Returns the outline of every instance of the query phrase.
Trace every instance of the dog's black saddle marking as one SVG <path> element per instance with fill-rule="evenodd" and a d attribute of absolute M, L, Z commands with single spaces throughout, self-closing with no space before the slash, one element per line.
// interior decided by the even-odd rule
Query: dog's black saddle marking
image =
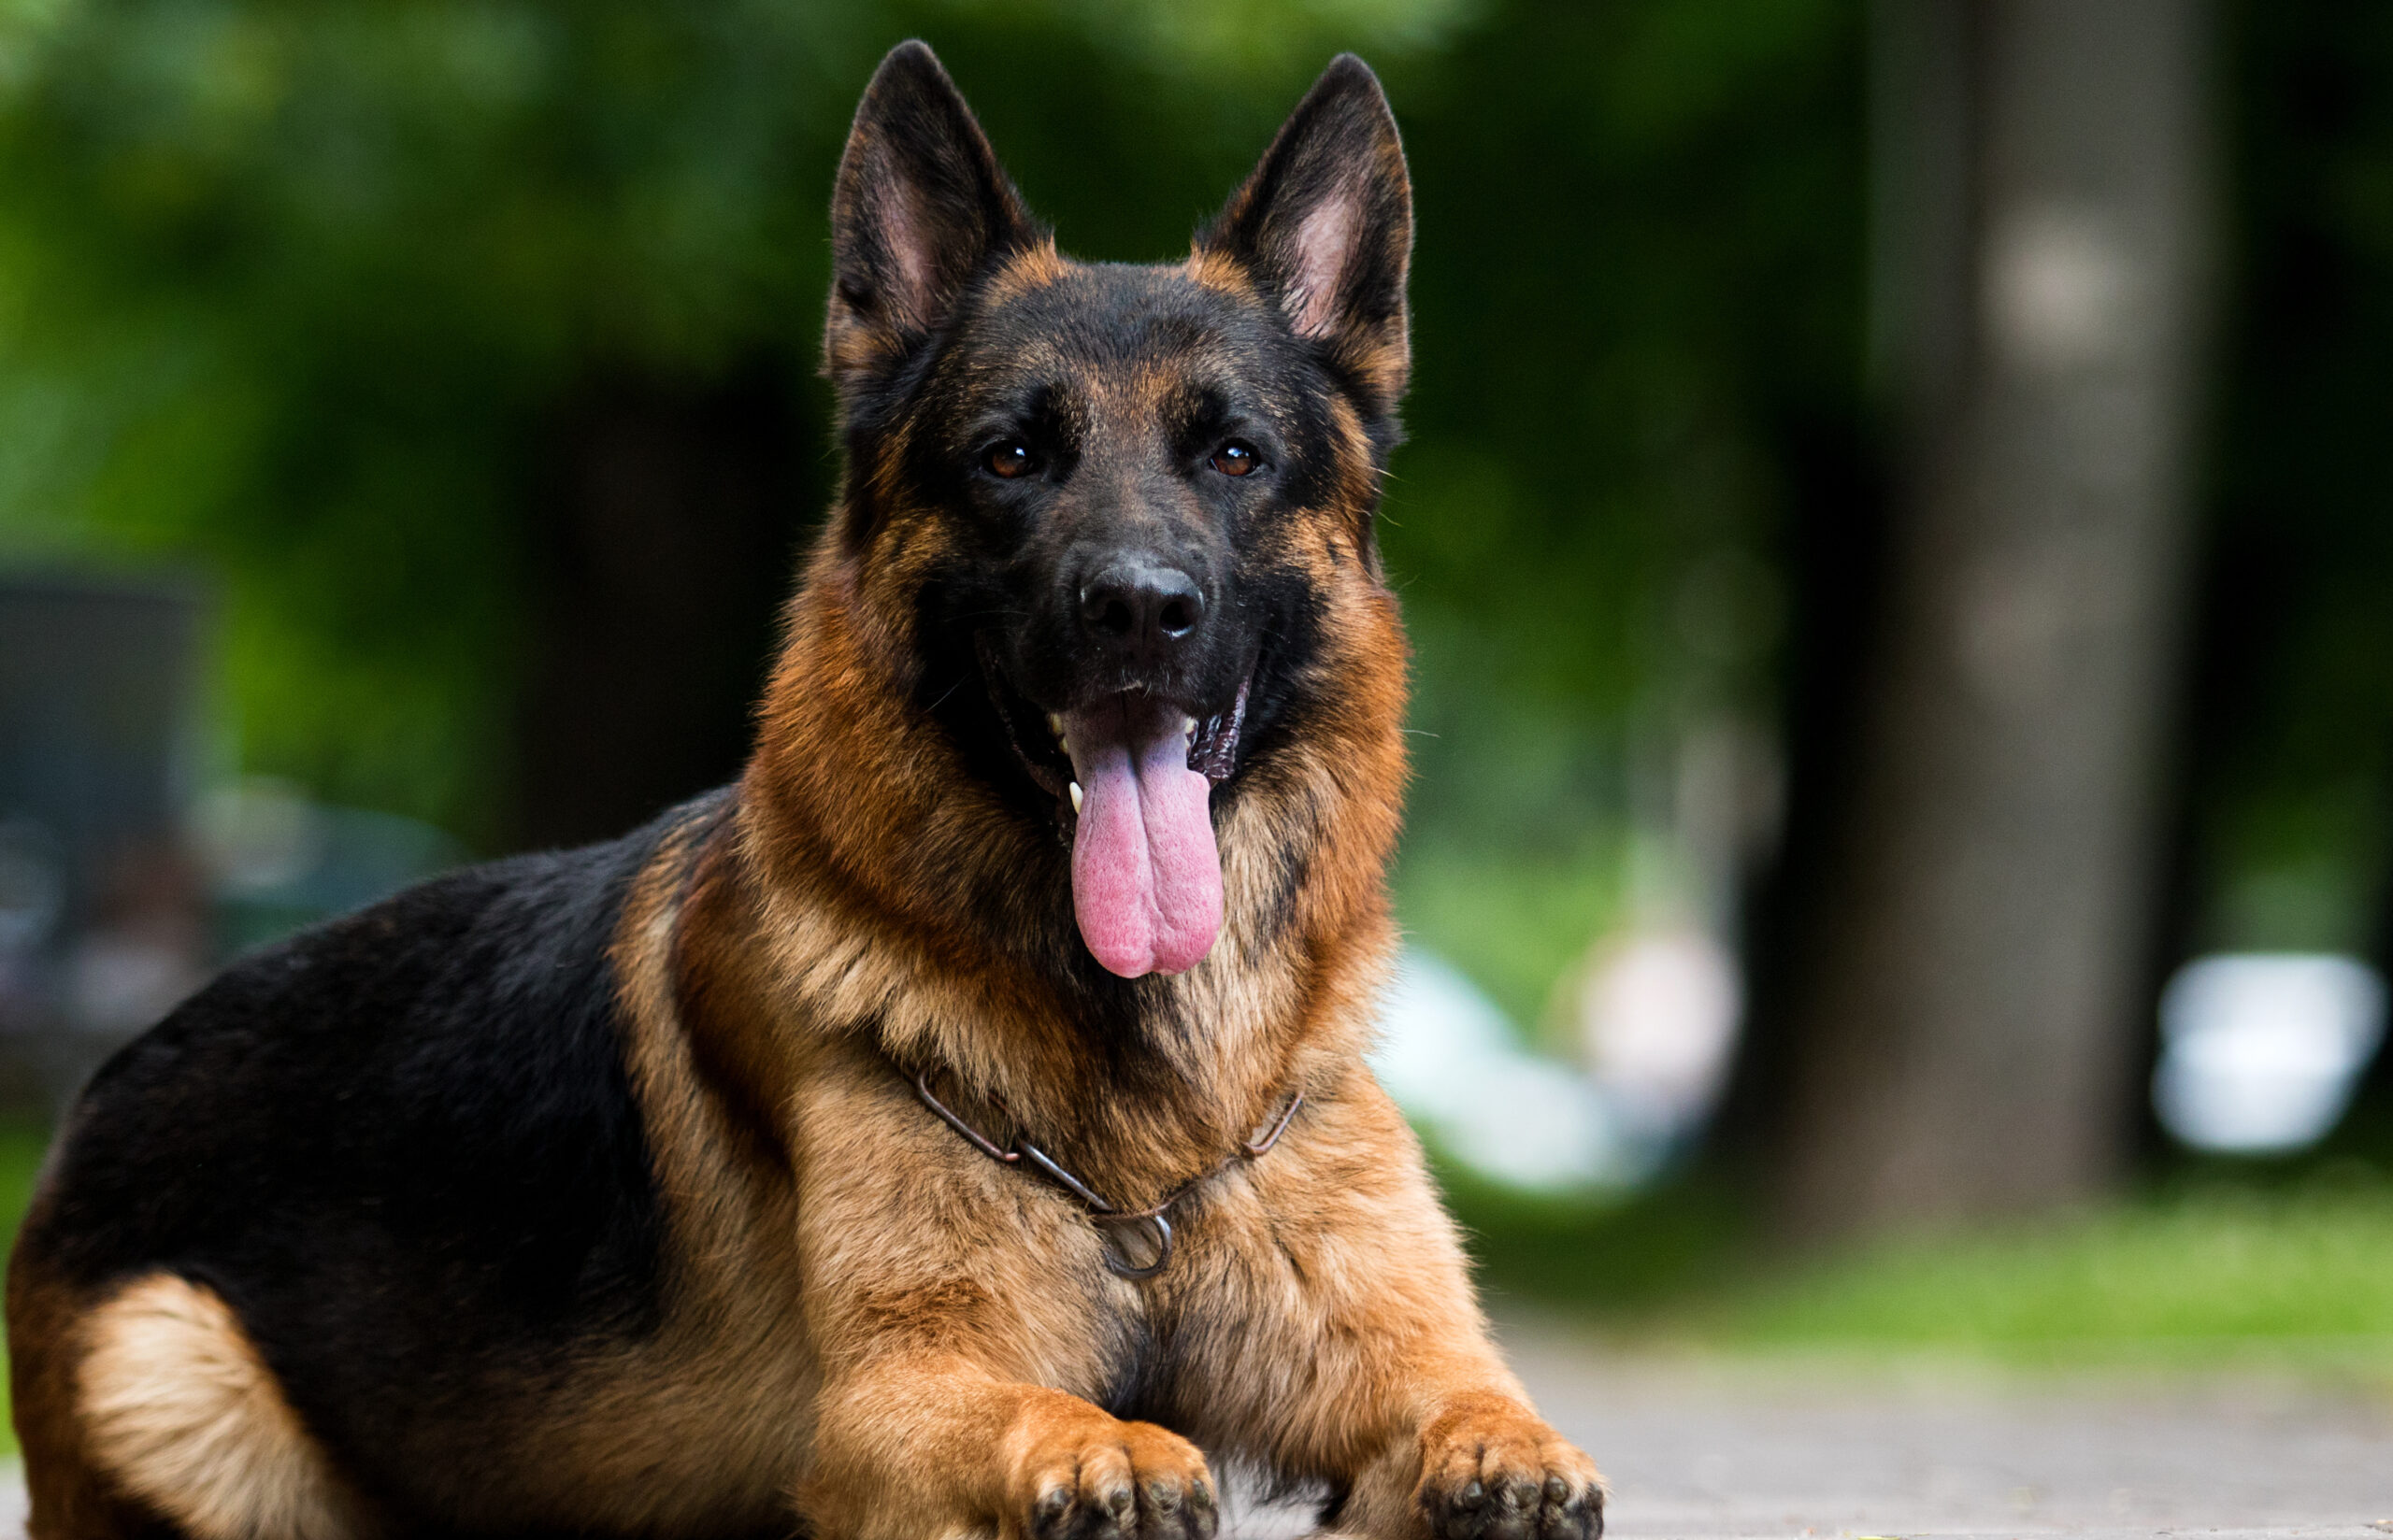
<path fill-rule="evenodd" d="M 369 1480 L 379 1465 L 402 1488 L 405 1462 L 473 1460 L 472 1450 L 422 1447 L 422 1431 L 452 1424 L 437 1408 L 479 1409 L 452 1425 L 483 1423 L 495 1397 L 524 1393 L 591 1346 L 652 1331 L 662 1314 L 659 1201 L 643 1129 L 623 1064 L 609 951 L 628 884 L 667 829 L 692 807 L 623 839 L 577 851 L 523 857 L 449 875 L 246 958 L 108 1062 L 85 1093 L 64 1137 L 39 1241 L 51 1264 L 88 1286 L 165 1268 L 214 1289 L 235 1307 L 304 1419 Z"/>

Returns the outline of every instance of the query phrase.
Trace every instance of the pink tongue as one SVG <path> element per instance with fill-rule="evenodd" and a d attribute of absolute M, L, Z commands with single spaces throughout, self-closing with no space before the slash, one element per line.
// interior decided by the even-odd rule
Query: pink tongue
<path fill-rule="evenodd" d="M 1083 793 L 1071 861 L 1076 915 L 1089 951 L 1110 971 L 1126 977 L 1185 971 L 1206 956 L 1220 928 L 1223 909 L 1221 872 L 1209 809 L 1210 781 L 1188 766 L 1184 717 L 1142 696 L 1117 695 L 1068 717 L 1064 734 Z"/>

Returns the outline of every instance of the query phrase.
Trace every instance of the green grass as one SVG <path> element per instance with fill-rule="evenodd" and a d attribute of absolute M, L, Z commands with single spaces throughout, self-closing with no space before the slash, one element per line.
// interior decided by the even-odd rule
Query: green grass
<path fill-rule="evenodd" d="M 0 1118 L 0 1241 L 11 1246 L 29 1202 L 38 1169 L 49 1140 L 48 1125 L 32 1119 Z M 7 1375 L 0 1372 L 0 1459 L 15 1459 L 17 1451 L 12 1418 L 8 1410 Z M 5 1369 L 5 1360 L 0 1360 L 0 1369 Z"/>
<path fill-rule="evenodd" d="M 2369 1176 L 2271 1190 L 2215 1182 L 2031 1222 L 1900 1238 L 1822 1257 L 1794 1258 L 1756 1244 L 1741 1212 L 1724 1197 L 1696 1190 L 1607 1209 L 1544 1209 L 1463 1188 L 1455 1192 L 1493 1289 L 1588 1315 L 1616 1334 L 1731 1349 L 1825 1348 L 1966 1355 L 2015 1362 L 2155 1362 L 2196 1366 L 2227 1362 L 2393 1372 L 2393 1183 Z"/>
<path fill-rule="evenodd" d="M 1697 1325 L 1732 1343 L 1956 1349 L 2009 1359 L 2065 1361 L 2084 1354 L 2192 1361 L 2233 1358 L 2393 1365 L 2393 1188 L 2375 1185 L 2281 1194 L 2219 1188 L 1992 1232 L 1898 1241 L 1748 1284 L 1693 1319 Z"/>

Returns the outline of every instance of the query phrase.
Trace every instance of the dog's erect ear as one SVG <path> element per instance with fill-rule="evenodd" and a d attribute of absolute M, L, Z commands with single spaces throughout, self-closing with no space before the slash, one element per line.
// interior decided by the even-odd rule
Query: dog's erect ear
<path fill-rule="evenodd" d="M 1042 242 L 1045 234 L 1028 217 L 963 97 L 926 44 L 908 40 L 886 55 L 862 98 L 838 171 L 832 210 L 833 279 L 825 337 L 826 371 L 839 382 L 902 356 L 946 321 L 960 292 L 993 258 Z"/>
<path fill-rule="evenodd" d="M 1333 61 L 1284 124 L 1256 169 L 1197 241 L 1198 251 L 1237 261 L 1284 311 L 1297 335 L 1327 343 L 1340 362 L 1392 405 L 1402 390 L 1410 361 L 1405 291 L 1411 238 L 1411 193 L 1397 124 L 1376 77 L 1359 58 L 1346 53 Z"/>

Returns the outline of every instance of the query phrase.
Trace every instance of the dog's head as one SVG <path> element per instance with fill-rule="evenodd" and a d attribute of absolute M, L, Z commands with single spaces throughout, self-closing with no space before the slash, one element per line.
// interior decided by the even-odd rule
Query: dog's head
<path fill-rule="evenodd" d="M 1405 280 L 1411 230 L 1409 185 L 1396 126 L 1374 76 L 1351 55 L 1332 63 L 1185 263 L 1150 267 L 1068 262 L 1024 207 L 959 93 L 926 47 L 910 42 L 889 54 L 865 94 L 837 181 L 826 364 L 840 398 L 849 481 L 829 541 L 853 564 L 883 635 L 903 637 L 906 691 L 1009 817 L 1069 844 L 1073 908 L 1089 950 L 1113 974 L 1180 973 L 1207 954 L 1223 921 L 1223 878 L 1213 823 L 1260 762 L 1350 705 L 1330 625 L 1362 593 L 1383 601 L 1372 521 L 1408 364 Z M 1344 645 L 1399 649 L 1393 635 Z"/>

